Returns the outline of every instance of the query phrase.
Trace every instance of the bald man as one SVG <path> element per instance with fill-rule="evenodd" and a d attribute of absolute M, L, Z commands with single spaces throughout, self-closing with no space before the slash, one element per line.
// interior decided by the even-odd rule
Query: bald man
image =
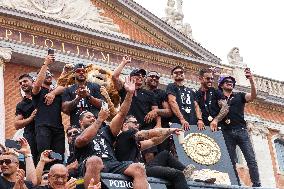
<path fill-rule="evenodd" d="M 48 174 L 48 182 L 49 184 L 45 186 L 39 186 L 34 189 L 75 189 L 76 187 L 76 182 L 75 184 L 76 179 L 75 178 L 71 178 L 68 182 L 68 171 L 66 167 L 62 164 L 54 164 L 53 167 L 52 165 Z"/>

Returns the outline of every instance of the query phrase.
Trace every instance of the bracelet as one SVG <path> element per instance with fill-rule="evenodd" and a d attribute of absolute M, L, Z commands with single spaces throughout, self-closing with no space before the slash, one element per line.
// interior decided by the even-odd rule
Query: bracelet
<path fill-rule="evenodd" d="M 203 121 L 203 119 L 202 118 L 198 118 L 198 121 Z"/>
<path fill-rule="evenodd" d="M 33 157 L 32 154 L 28 154 L 24 156 L 26 157 L 24 158 Z"/>

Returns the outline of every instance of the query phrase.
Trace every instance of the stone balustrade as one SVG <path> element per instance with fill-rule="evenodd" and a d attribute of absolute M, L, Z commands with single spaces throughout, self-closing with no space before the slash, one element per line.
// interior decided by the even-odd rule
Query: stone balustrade
<path fill-rule="evenodd" d="M 261 76 L 255 75 L 255 80 L 258 91 L 266 92 L 270 95 L 279 97 L 284 98 L 284 82 L 282 81 L 275 80 Z"/>

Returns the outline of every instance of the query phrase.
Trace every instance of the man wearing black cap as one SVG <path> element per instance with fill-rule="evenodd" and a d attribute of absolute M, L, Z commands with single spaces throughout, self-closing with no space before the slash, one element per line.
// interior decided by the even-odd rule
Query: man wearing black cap
<path fill-rule="evenodd" d="M 38 74 L 32 90 L 32 97 L 33 103 L 37 111 L 35 118 L 35 126 L 37 146 L 38 154 L 41 154 L 43 151 L 48 149 L 63 155 L 65 151 L 65 136 L 63 124 L 62 125 L 61 106 L 62 100 L 61 95 L 57 95 L 54 100 L 52 104 L 48 105 L 45 102 L 45 97 L 52 89 L 51 87 L 53 78 L 53 74 L 50 73 L 48 66 L 54 63 L 55 58 L 53 54 L 51 54 L 46 57 L 44 62 Z"/>
<path fill-rule="evenodd" d="M 75 84 L 65 89 L 62 96 L 62 108 L 63 112 L 69 114 L 70 116 L 70 125 L 75 125 L 79 126 L 79 115 L 84 111 L 89 111 L 93 113 L 95 115 L 97 115 L 101 107 L 103 97 L 100 93 L 100 87 L 98 84 L 89 82 L 86 81 L 87 78 L 86 67 L 84 64 L 78 64 L 74 66 L 75 78 Z"/>
<path fill-rule="evenodd" d="M 169 104 L 174 114 L 174 117 L 172 118 L 172 122 L 175 123 L 181 124 L 184 130 L 188 130 L 190 127 L 190 125 L 198 125 L 199 128 L 204 127 L 204 124 L 202 120 L 202 117 L 200 109 L 196 100 L 195 92 L 190 88 L 184 86 L 184 82 L 185 78 L 184 69 L 180 66 L 176 66 L 176 67 L 172 69 L 171 73 L 173 80 L 174 78 L 174 83 L 172 83 L 168 84 L 166 91 L 167 91 Z"/>
<path fill-rule="evenodd" d="M 153 92 L 142 88 L 142 87 L 146 73 L 147 72 L 143 69 L 134 69 L 130 74 L 131 80 L 132 78 L 135 82 L 136 90 L 132 100 L 131 106 L 128 115 L 134 115 L 136 118 L 141 127 L 140 129 L 146 130 L 147 129 L 151 129 L 155 127 L 161 127 L 161 119 L 159 116 L 154 120 L 146 120 L 145 117 L 151 110 L 159 108 L 158 107 Z M 123 101 L 125 97 L 126 93 L 125 89 L 123 87 L 123 83 L 119 78 L 120 75 L 124 67 L 127 63 L 131 62 L 131 58 L 129 56 L 125 56 L 122 61 L 121 63 L 115 70 L 112 78 L 115 84 L 115 88 L 119 91 L 119 94 L 122 100 Z"/>
<path fill-rule="evenodd" d="M 221 77 L 219 81 L 219 87 L 223 92 L 224 95 L 223 98 L 226 99 L 229 106 L 229 111 L 227 115 L 220 123 L 227 148 L 237 176 L 236 165 L 236 145 L 239 146 L 244 156 L 248 166 L 251 180 L 253 184 L 253 187 L 260 187 L 261 185 L 259 177 L 258 167 L 256 162 L 255 155 L 250 139 L 247 129 L 246 122 L 244 119 L 244 112 L 245 104 L 252 101 L 256 98 L 257 94 L 253 77 L 248 67 L 245 71 L 245 75 L 249 80 L 251 87 L 251 93 L 233 92 L 234 87 L 236 82 L 234 78 L 230 76 L 225 77 Z"/>
<path fill-rule="evenodd" d="M 202 113 L 202 118 L 205 125 L 206 126 L 210 126 L 211 131 L 217 131 L 218 129 L 217 127 L 219 122 L 225 117 L 229 110 L 228 106 L 225 100 L 221 98 L 222 94 L 220 90 L 214 88 L 213 85 L 214 79 L 212 71 L 209 69 L 202 69 L 199 73 L 199 78 L 201 86 L 199 90 L 196 93 L 196 99 L 198 103 Z M 202 127 L 197 129 L 202 130 L 207 129 L 204 127 Z"/>

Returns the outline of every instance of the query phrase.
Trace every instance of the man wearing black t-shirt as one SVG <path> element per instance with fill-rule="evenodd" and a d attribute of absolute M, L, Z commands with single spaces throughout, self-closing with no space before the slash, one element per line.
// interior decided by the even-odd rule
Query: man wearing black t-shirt
<path fill-rule="evenodd" d="M 37 147 L 35 133 L 34 118 L 36 114 L 36 111 L 32 102 L 32 90 L 33 80 L 31 76 L 27 74 L 24 74 L 19 77 L 19 83 L 20 87 L 24 93 L 24 96 L 21 102 L 18 103 L 16 107 L 16 114 L 14 123 L 14 127 L 18 130 L 24 128 L 24 135 L 23 133 L 24 138 L 26 138 L 31 148 L 31 154 L 32 152 L 34 163 L 35 161 L 36 164 L 38 155 L 37 152 Z"/>
<path fill-rule="evenodd" d="M 174 114 L 174 117 L 172 118 L 172 122 L 181 124 L 184 130 L 188 130 L 190 127 L 190 125 L 198 125 L 198 127 L 204 127 L 204 122 L 203 124 L 201 112 L 197 102 L 196 101 L 195 93 L 192 89 L 185 86 L 184 87 L 184 82 L 185 78 L 184 69 L 180 66 L 176 66 L 176 67 L 172 69 L 171 73 L 173 80 L 174 78 L 174 83 L 172 83 L 168 84 L 166 91 L 168 95 L 168 100 L 171 108 Z"/>
<path fill-rule="evenodd" d="M 258 167 L 256 162 L 255 155 L 250 139 L 247 129 L 246 122 L 244 119 L 244 112 L 245 104 L 252 101 L 256 98 L 257 94 L 254 82 L 253 77 L 249 69 L 245 69 L 245 75 L 249 80 L 251 87 L 251 93 L 236 92 L 232 92 L 236 82 L 234 78 L 230 76 L 220 78 L 219 83 L 219 88 L 223 91 L 224 99 L 226 99 L 229 106 L 229 111 L 226 117 L 219 123 L 222 128 L 223 136 L 233 165 L 237 176 L 238 175 L 236 169 L 236 145 L 239 146 L 244 156 L 248 166 L 251 180 L 253 184 L 253 187 L 260 187 L 261 185 L 259 177 Z"/>
<path fill-rule="evenodd" d="M 149 122 L 155 119 L 159 116 L 161 117 L 161 124 L 162 128 L 169 128 L 170 117 L 174 116 L 173 115 L 173 114 L 168 103 L 168 99 L 167 96 L 166 91 L 158 88 L 160 76 L 160 74 L 155 71 L 151 71 L 147 73 L 146 81 L 146 85 L 147 89 L 153 92 L 158 106 L 158 109 L 154 109 L 152 110 L 146 115 L 145 119 L 148 123 Z M 171 151 L 171 153 L 176 154 L 174 144 L 172 137 L 168 137 L 162 144 L 158 145 L 158 149 L 159 151 L 160 152 L 164 150 Z"/>
<path fill-rule="evenodd" d="M 52 90 L 51 87 L 53 76 L 50 72 L 48 66 L 54 63 L 54 55 L 52 54 L 46 57 L 44 63 L 41 68 L 39 72 L 32 91 L 32 97 L 33 103 L 36 109 L 37 109 L 37 113 L 35 117 L 35 127 L 37 144 L 38 154 L 40 154 L 45 150 L 49 149 L 61 154 L 63 156 L 65 149 L 65 135 L 63 126 L 62 121 L 61 110 L 61 106 L 62 100 L 60 95 L 56 96 L 52 104 L 48 105 L 47 106 L 45 96 Z"/>
<path fill-rule="evenodd" d="M 146 115 L 152 110 L 158 108 L 153 92 L 142 88 L 142 87 L 146 73 L 147 72 L 143 69 L 134 69 L 130 74 L 131 79 L 135 80 L 135 84 L 136 88 L 135 93 L 133 97 L 130 109 L 127 115 L 131 115 L 135 116 L 138 121 L 140 125 L 140 129 L 151 129 L 155 127 L 161 127 L 161 120 L 160 116 L 157 116 L 155 120 L 146 119 Z M 125 56 L 122 61 L 121 63 L 115 70 L 112 77 L 114 84 L 115 88 L 119 91 L 119 94 L 122 100 L 124 100 L 126 93 L 126 92 L 123 86 L 123 82 L 119 79 L 119 77 L 122 71 L 126 64 L 131 62 L 131 58 L 129 56 Z"/>
<path fill-rule="evenodd" d="M 75 152 L 80 165 L 81 174 L 85 174 L 85 188 L 90 183 L 91 178 L 95 178 L 97 184 L 99 181 L 99 173 L 102 168 L 104 172 L 108 172 L 115 173 L 124 174 L 128 176 L 133 177 L 133 188 L 138 189 L 147 189 L 149 184 L 148 183 L 144 167 L 140 164 L 134 163 L 130 161 L 119 162 L 115 156 L 114 149 L 114 144 L 116 137 L 119 133 L 123 125 L 123 122 L 129 109 L 132 99 L 133 94 L 135 90 L 135 83 L 128 78 L 127 78 L 124 84 L 124 87 L 127 92 L 126 96 L 122 104 L 118 113 L 112 120 L 108 126 L 101 127 L 103 122 L 107 119 L 110 111 L 102 109 L 101 110 L 98 115 L 98 119 L 95 119 L 94 115 L 90 112 L 83 112 L 80 117 L 80 125 L 83 130 L 83 132 L 76 138 L 75 143 L 76 148 Z M 102 159 L 104 166 L 100 162 Z"/>
<path fill-rule="evenodd" d="M 206 126 L 210 126 L 211 131 L 217 131 L 218 129 L 217 127 L 219 122 L 225 117 L 229 110 L 228 106 L 225 100 L 221 98 L 223 93 L 219 90 L 214 88 L 213 85 L 214 78 L 211 70 L 209 69 L 202 69 L 199 73 L 199 78 L 201 86 L 199 90 L 196 93 L 196 99 L 198 103 L 202 113 L 202 117 L 203 121 Z M 201 130 L 203 130 L 206 128 L 204 127 L 202 127 L 197 129 Z"/>
<path fill-rule="evenodd" d="M 163 151 L 155 155 L 148 155 L 150 154 L 154 154 L 153 151 L 148 151 L 145 161 L 142 159 L 141 152 L 146 151 L 150 148 L 152 148 L 159 144 L 168 137 L 173 134 L 177 134 L 182 130 L 175 128 L 158 128 L 147 130 L 142 130 L 138 131 L 139 125 L 135 117 L 129 115 L 125 120 L 122 131 L 118 136 L 116 142 L 116 151 L 115 149 L 116 156 L 119 161 L 127 161 L 142 162 L 146 163 L 146 170 L 147 176 L 160 178 L 169 180 L 171 182 L 174 189 L 184 189 L 188 188 L 186 178 L 190 178 L 191 175 L 195 167 L 191 165 L 185 166 L 176 158 L 171 154 L 167 151 Z"/>
<path fill-rule="evenodd" d="M 100 87 L 98 84 L 89 82 L 86 81 L 87 77 L 86 66 L 83 64 L 78 64 L 74 66 L 75 80 L 75 84 L 65 89 L 62 96 L 62 108 L 63 112 L 69 115 L 70 115 L 70 125 L 79 125 L 79 115 L 84 111 L 89 111 L 93 113 L 95 115 L 97 115 L 99 110 L 100 110 L 103 97 L 101 96 L 100 91 Z"/>

